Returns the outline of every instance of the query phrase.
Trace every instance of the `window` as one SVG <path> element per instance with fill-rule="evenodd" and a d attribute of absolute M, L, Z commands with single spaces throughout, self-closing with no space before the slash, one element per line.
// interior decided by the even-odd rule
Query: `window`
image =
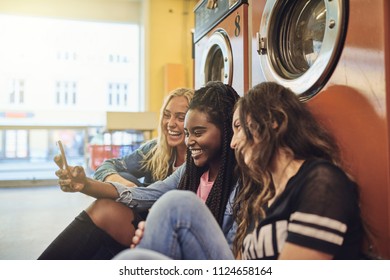
<path fill-rule="evenodd" d="M 28 148 L 27 150 L 28 142 L 28 135 L 27 130 L 7 130 L 5 134 L 5 139 L 6 143 L 5 148 L 5 154 L 6 158 L 26 158 L 28 155 Z"/>
<path fill-rule="evenodd" d="M 116 109 L 114 108 L 120 109 L 124 109 L 129 106 L 128 105 L 128 94 L 129 96 L 128 90 L 129 86 L 128 83 L 116 83 L 112 82 L 108 84 L 108 90 L 107 94 L 108 106 L 112 109 Z"/>
<path fill-rule="evenodd" d="M 76 105 L 77 93 L 77 83 L 75 82 L 63 81 L 60 81 L 56 82 L 55 96 L 56 104 L 61 105 Z"/>
<path fill-rule="evenodd" d="M 12 104 L 23 104 L 25 96 L 24 97 L 25 92 L 24 87 L 24 80 L 23 80 L 14 79 L 10 81 L 9 92 L 9 103 Z"/>
<path fill-rule="evenodd" d="M 84 156 L 84 138 L 88 137 L 85 132 L 87 127 L 97 131 L 105 126 L 106 111 L 143 111 L 143 102 L 140 91 L 140 51 L 141 29 L 137 23 L 129 23 L 82 21 L 40 17 L 16 16 L 0 14 L 0 100 L 0 124 L 11 127 L 0 131 L 0 161 L 5 160 L 46 160 L 46 155 L 51 162 L 53 151 L 57 151 L 55 140 L 61 139 L 68 143 L 68 153 L 80 157 Z M 52 131 L 63 130 L 68 132 L 54 136 Z M 45 132 L 34 133 L 43 126 Z"/>
<path fill-rule="evenodd" d="M 9 109 L 8 104 L 23 104 L 23 108 L 33 113 L 38 110 L 50 110 L 46 102 L 60 106 L 52 109 L 49 119 L 54 123 L 59 118 L 58 109 L 62 110 L 77 109 L 73 114 L 79 114 L 80 126 L 93 123 L 84 116 L 90 116 L 91 100 L 95 112 L 100 112 L 102 118 L 95 116 L 94 120 L 100 119 L 104 120 L 105 112 L 112 109 L 128 111 L 142 111 L 143 102 L 140 96 L 140 28 L 138 24 L 83 21 L 36 17 L 0 15 L 0 37 L 3 42 L 0 46 L 0 65 L 8 65 L 0 68 L 0 95 L 9 96 L 6 105 L 0 100 L 0 111 Z M 113 83 L 113 87 L 107 94 L 107 87 L 108 83 Z M 10 81 L 8 87 L 6 82 L 1 80 L 6 78 Z M 28 81 L 28 99 L 25 94 Z M 13 78 L 16 76 L 25 78 Z M 100 125 L 104 126 L 103 120 Z"/>

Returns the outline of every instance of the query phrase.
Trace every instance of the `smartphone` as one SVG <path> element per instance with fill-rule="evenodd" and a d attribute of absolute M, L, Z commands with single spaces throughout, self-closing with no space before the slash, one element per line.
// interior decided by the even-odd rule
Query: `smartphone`
<path fill-rule="evenodd" d="M 65 151 L 62 143 L 60 139 L 59 141 L 58 139 L 57 144 L 61 153 L 63 164 L 62 169 L 66 169 L 69 170 L 69 169 L 66 156 L 65 153 Z"/>

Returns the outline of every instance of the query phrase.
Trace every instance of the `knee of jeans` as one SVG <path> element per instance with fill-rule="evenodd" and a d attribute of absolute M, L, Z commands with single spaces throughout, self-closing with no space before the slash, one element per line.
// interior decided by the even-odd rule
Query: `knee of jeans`
<path fill-rule="evenodd" d="M 134 260 L 141 259 L 143 254 L 142 253 L 142 249 L 140 253 L 139 254 L 139 250 L 135 250 L 127 249 L 117 254 L 113 259 L 114 260 Z"/>
<path fill-rule="evenodd" d="M 165 212 L 172 208 L 181 210 L 180 209 L 180 208 L 184 209 L 188 209 L 189 205 L 193 205 L 194 204 L 199 203 L 198 198 L 195 193 L 191 192 L 192 191 L 178 190 L 173 190 L 171 191 L 170 191 L 165 194 L 159 199 L 157 201 L 153 207 L 154 208 L 158 209 L 154 211 L 163 211 Z"/>
<path fill-rule="evenodd" d="M 187 205 L 195 203 L 198 199 L 195 193 L 191 191 L 181 190 L 174 190 L 169 192 L 164 195 L 166 201 L 173 204 L 178 205 L 189 206 Z"/>
<path fill-rule="evenodd" d="M 135 249 L 127 249 L 121 252 L 114 257 L 113 260 L 150 260 L 157 259 L 166 260 L 170 259 L 168 257 L 157 252 L 145 249 L 137 248 Z"/>

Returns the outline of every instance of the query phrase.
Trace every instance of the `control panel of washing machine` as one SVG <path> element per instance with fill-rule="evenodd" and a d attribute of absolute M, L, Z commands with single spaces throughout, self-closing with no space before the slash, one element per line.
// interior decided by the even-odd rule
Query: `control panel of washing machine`
<path fill-rule="evenodd" d="M 195 25 L 194 42 L 196 42 L 206 34 L 206 33 L 220 22 L 238 7 L 242 4 L 248 4 L 248 0 L 203 0 L 198 3 L 194 10 L 195 16 Z"/>

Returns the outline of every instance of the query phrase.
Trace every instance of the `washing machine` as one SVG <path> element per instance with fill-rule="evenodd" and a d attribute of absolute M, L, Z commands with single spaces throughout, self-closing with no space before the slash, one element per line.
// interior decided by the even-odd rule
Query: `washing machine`
<path fill-rule="evenodd" d="M 234 87 L 237 92 L 242 95 L 248 90 L 249 84 L 249 74 L 248 54 L 249 50 L 248 31 L 248 5 L 247 1 L 241 0 L 208 0 L 203 1 L 199 1 L 194 10 L 195 19 L 194 42 L 194 83 L 195 89 L 203 86 L 209 81 L 221 81 Z"/>
<path fill-rule="evenodd" d="M 332 131 L 340 145 L 344 166 L 359 185 L 362 215 L 368 230 L 363 251 L 373 258 L 390 259 L 390 159 L 389 148 L 390 68 L 389 64 L 390 50 L 390 4 L 388 0 L 255 0 L 251 0 L 249 4 L 250 8 L 250 87 L 264 81 L 275 81 L 288 87 L 298 94 L 302 101 L 308 103 L 315 116 Z"/>

